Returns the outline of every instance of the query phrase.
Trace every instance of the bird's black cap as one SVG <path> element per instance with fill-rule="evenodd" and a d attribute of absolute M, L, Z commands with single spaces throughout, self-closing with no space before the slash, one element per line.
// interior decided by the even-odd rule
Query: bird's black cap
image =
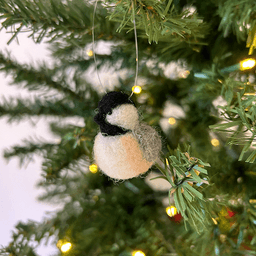
<path fill-rule="evenodd" d="M 128 95 L 122 92 L 121 92 L 111 91 L 113 92 L 109 92 L 105 95 L 103 97 L 98 104 L 98 112 L 94 118 L 94 120 L 100 127 L 102 135 L 109 136 L 107 135 L 112 136 L 124 134 L 128 132 L 129 130 L 124 129 L 118 126 L 113 125 L 109 124 L 106 120 L 106 116 L 107 114 L 111 114 L 113 109 L 120 105 L 125 104 L 132 104 L 135 106 L 134 102 L 130 99 Z"/>

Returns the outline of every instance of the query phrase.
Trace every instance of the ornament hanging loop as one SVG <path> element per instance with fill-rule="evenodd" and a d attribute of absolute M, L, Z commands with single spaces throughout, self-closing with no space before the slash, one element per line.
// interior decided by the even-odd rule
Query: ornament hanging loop
<path fill-rule="evenodd" d="M 98 0 L 95 1 L 93 16 L 92 36 L 92 45 L 94 61 L 95 63 L 97 76 L 101 86 L 104 92 L 107 93 L 101 81 L 98 70 L 97 65 L 96 57 L 95 52 L 95 36 L 94 32 L 95 24 L 95 17 Z M 139 64 L 138 55 L 138 44 L 137 35 L 135 15 L 135 9 L 136 5 L 135 1 L 132 0 L 133 19 L 134 27 L 135 44 L 136 52 L 136 69 L 134 86 L 137 86 L 138 72 L 138 62 Z M 129 100 L 130 99 L 134 92 L 132 91 L 131 95 L 129 96 Z"/>
<path fill-rule="evenodd" d="M 95 23 L 95 17 L 96 11 L 98 0 L 96 0 L 95 3 L 93 15 L 93 19 L 92 34 L 92 43 L 93 55 L 96 68 L 96 71 L 98 79 L 102 88 L 105 93 L 107 93 L 105 89 L 102 84 L 99 74 L 97 66 L 95 51 L 95 37 L 94 33 Z"/>
<path fill-rule="evenodd" d="M 135 12 L 135 1 L 132 0 L 132 5 L 133 15 L 134 31 L 135 40 L 136 56 L 136 70 L 135 79 L 134 86 L 137 86 L 138 70 L 138 47 L 137 32 L 136 27 Z M 131 95 L 129 96 L 129 100 L 130 99 L 134 92 L 132 91 Z"/>

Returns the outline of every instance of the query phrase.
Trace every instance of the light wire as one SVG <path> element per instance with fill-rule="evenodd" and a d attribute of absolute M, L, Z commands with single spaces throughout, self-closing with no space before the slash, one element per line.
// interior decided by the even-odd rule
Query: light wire
<path fill-rule="evenodd" d="M 99 74 L 97 66 L 95 51 L 95 40 L 94 36 L 95 37 L 94 33 L 95 21 L 95 17 L 96 11 L 98 0 L 96 0 L 94 8 L 93 19 L 92 34 L 92 41 L 93 55 L 96 68 L 96 72 L 101 86 L 104 92 L 107 93 L 105 88 L 103 87 Z"/>

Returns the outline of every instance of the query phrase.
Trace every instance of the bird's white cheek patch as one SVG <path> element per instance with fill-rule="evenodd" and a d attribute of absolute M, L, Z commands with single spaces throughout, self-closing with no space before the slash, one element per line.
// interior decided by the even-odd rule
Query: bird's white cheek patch
<path fill-rule="evenodd" d="M 139 117 L 137 109 L 132 105 L 130 104 L 125 104 L 121 105 L 112 110 L 112 114 L 106 116 L 106 119 L 110 124 L 115 125 L 122 127 L 126 129 L 134 129 L 137 124 L 138 126 L 139 121 Z"/>

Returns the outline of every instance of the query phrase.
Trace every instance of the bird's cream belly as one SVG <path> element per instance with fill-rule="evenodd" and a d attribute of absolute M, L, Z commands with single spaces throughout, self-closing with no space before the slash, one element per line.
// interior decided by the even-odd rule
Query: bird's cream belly
<path fill-rule="evenodd" d="M 119 179 L 127 179 L 135 177 L 145 172 L 152 166 L 153 162 L 149 162 L 144 159 L 142 152 L 136 139 L 131 132 L 124 135 L 112 136 L 108 136 L 104 137 L 100 132 L 95 138 L 94 149 L 94 157 L 96 162 L 102 171 L 107 175 L 112 178 Z"/>

